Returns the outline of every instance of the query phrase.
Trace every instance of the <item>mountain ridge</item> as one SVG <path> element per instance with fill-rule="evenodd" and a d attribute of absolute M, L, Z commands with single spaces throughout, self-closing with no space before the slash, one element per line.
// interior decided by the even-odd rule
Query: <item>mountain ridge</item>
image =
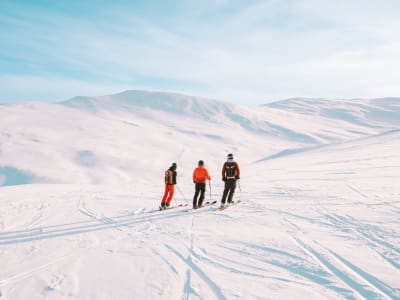
<path fill-rule="evenodd" d="M 131 182 L 133 170 L 142 174 L 141 180 L 149 180 L 158 174 L 160 168 L 165 162 L 174 161 L 186 166 L 201 158 L 207 160 L 211 168 L 218 168 L 220 162 L 229 151 L 235 153 L 245 165 L 268 158 L 273 159 L 297 153 L 299 149 L 305 149 L 349 141 L 378 134 L 399 128 L 400 113 L 395 99 L 386 100 L 387 111 L 380 106 L 367 105 L 368 109 L 341 102 L 331 105 L 309 100 L 307 108 L 288 106 L 286 110 L 281 102 L 280 107 L 250 106 L 237 105 L 172 93 L 133 91 L 126 91 L 118 94 L 96 97 L 75 97 L 61 103 L 31 103 L 0 106 L 0 166 L 9 173 L 13 171 L 15 176 L 25 178 L 28 173 L 44 182 L 79 183 Z"/>

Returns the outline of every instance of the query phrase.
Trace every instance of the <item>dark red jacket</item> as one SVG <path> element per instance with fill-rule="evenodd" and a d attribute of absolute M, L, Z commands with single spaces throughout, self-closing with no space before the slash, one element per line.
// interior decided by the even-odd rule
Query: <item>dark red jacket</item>
<path fill-rule="evenodd" d="M 240 179 L 240 170 L 239 166 L 237 162 L 233 161 L 234 162 L 225 162 L 222 169 L 222 178 L 223 180 L 230 179 Z"/>

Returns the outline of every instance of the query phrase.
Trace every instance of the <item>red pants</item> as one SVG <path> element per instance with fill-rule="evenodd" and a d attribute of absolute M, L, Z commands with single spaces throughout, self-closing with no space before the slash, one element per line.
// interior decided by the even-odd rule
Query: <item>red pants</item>
<path fill-rule="evenodd" d="M 166 203 L 168 205 L 170 204 L 174 195 L 174 185 L 170 185 L 166 184 L 165 186 L 165 190 L 161 203 L 164 204 Z"/>

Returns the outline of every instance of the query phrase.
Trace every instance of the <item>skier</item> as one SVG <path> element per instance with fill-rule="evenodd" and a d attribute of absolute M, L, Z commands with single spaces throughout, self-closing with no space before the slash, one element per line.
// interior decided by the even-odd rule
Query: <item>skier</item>
<path fill-rule="evenodd" d="M 195 184 L 195 193 L 193 199 L 193 209 L 195 209 L 202 206 L 203 201 L 206 188 L 206 180 L 211 180 L 211 178 L 208 171 L 204 166 L 204 161 L 199 159 L 198 166 L 194 171 L 193 174 L 193 181 Z M 198 199 L 198 197 L 200 193 L 200 197 Z"/>
<path fill-rule="evenodd" d="M 160 210 L 163 210 L 168 208 L 169 207 L 173 197 L 176 183 L 177 172 L 176 171 L 177 167 L 177 163 L 172 163 L 171 167 L 167 170 L 165 172 L 165 191 L 161 201 Z"/>
<path fill-rule="evenodd" d="M 221 207 L 225 207 L 226 200 L 228 200 L 228 204 L 231 204 L 232 202 L 233 195 L 235 191 L 236 185 L 236 180 L 240 179 L 240 171 L 238 163 L 234 161 L 233 156 L 233 154 L 228 154 L 227 156 L 227 160 L 224 164 L 222 170 L 222 179 L 225 183 L 225 185 L 221 202 Z"/>

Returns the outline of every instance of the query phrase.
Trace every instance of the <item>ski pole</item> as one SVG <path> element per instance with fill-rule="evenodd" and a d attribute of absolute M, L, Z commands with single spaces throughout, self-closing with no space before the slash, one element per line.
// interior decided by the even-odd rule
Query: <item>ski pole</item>
<path fill-rule="evenodd" d="M 209 182 L 210 196 L 210 202 L 212 202 L 212 199 L 211 194 L 212 196 L 211 189 L 211 184 L 209 180 Z"/>
<path fill-rule="evenodd" d="M 240 180 L 236 181 L 238 182 L 238 185 L 240 193 L 239 201 L 241 201 L 242 195 L 242 190 L 240 184 Z"/>
<path fill-rule="evenodd" d="M 178 190 L 182 196 L 184 201 L 187 203 L 187 202 L 183 193 L 177 185 L 176 186 Z"/>

